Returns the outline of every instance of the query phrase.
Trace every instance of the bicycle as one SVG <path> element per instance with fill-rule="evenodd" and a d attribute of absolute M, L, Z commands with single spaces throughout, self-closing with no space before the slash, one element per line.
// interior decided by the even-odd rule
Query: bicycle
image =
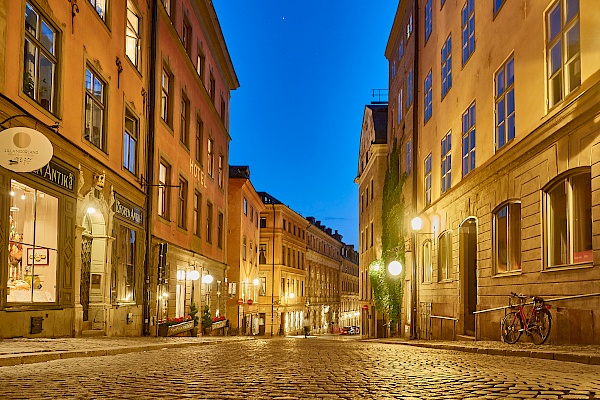
<path fill-rule="evenodd" d="M 546 304 L 542 298 L 538 297 L 532 297 L 532 307 L 529 315 L 526 314 L 524 306 L 528 296 L 511 292 L 511 296 L 509 296 L 509 307 L 516 310 L 509 313 L 503 318 L 501 327 L 502 336 L 505 342 L 511 344 L 516 343 L 524 332 L 531 337 L 534 344 L 541 345 L 546 341 L 550 333 L 552 321 L 552 317 L 549 310 L 551 306 Z M 512 305 L 512 298 L 518 299 L 518 304 Z"/>

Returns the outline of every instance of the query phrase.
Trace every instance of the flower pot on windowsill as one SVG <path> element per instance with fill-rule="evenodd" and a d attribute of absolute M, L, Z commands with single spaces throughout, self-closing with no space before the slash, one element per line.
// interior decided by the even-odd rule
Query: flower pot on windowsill
<path fill-rule="evenodd" d="M 158 335 L 161 336 L 171 336 L 178 335 L 191 330 L 194 328 L 194 323 L 191 319 L 190 320 L 175 324 L 160 324 L 158 328 L 159 328 Z"/>

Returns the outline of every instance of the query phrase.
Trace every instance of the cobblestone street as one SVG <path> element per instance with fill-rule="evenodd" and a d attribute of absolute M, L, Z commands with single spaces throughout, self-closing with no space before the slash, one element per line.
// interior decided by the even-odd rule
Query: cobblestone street
<path fill-rule="evenodd" d="M 98 399 L 183 398 L 206 399 L 274 399 L 341 398 L 347 399 L 414 398 L 510 398 L 583 399 L 600 398 L 600 366 L 531 358 L 510 357 L 405 346 L 366 341 L 313 338 L 263 339 L 148 351 L 110 356 L 66 359 L 34 364 L 0 367 L 0 399 L 31 399 L 54 398 Z"/>

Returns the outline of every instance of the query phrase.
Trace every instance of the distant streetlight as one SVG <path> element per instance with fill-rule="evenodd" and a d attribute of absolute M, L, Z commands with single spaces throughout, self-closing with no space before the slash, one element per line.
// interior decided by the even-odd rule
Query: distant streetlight
<path fill-rule="evenodd" d="M 413 231 L 417 232 L 421 230 L 423 226 L 423 221 L 420 217 L 416 216 L 418 217 L 413 218 L 411 222 L 411 226 Z"/>
<path fill-rule="evenodd" d="M 402 271 L 403 267 L 401 263 L 399 261 L 395 260 L 393 262 L 392 260 L 388 266 L 388 270 L 390 274 L 394 276 L 398 276 Z"/>

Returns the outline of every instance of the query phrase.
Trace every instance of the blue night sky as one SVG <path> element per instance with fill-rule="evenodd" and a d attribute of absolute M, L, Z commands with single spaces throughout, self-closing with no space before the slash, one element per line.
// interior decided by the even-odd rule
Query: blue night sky
<path fill-rule="evenodd" d="M 230 107 L 230 165 L 250 165 L 251 179 L 256 191 L 266 191 L 304 217 L 313 216 L 323 224 L 342 234 L 344 243 L 358 246 L 358 190 L 354 180 L 357 174 L 358 152 L 364 106 L 372 101 L 371 89 L 388 87 L 387 63 L 384 53 L 398 3 L 393 0 L 323 0 L 319 1 L 309 0 L 212 0 L 241 86 L 233 92 Z"/>

